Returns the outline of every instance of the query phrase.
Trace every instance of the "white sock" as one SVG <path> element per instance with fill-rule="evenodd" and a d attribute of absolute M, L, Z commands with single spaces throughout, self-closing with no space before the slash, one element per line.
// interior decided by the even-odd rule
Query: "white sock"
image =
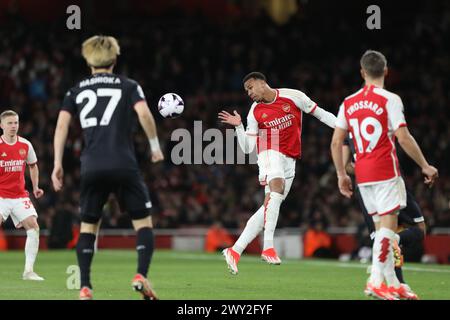
<path fill-rule="evenodd" d="M 233 250 L 240 254 L 244 251 L 248 244 L 262 231 L 264 224 L 264 206 L 261 206 L 251 217 L 248 221 L 242 233 L 239 238 L 233 246 Z"/>
<path fill-rule="evenodd" d="M 388 286 L 398 287 L 399 285 L 398 279 L 396 278 L 394 268 L 394 260 L 392 246 L 392 242 L 395 237 L 395 232 L 387 228 L 381 228 L 377 231 L 373 246 L 372 267 L 372 271 L 370 281 L 375 287 L 379 287 L 384 280 L 386 280 Z"/>
<path fill-rule="evenodd" d="M 270 197 L 266 207 L 265 221 L 264 228 L 264 246 L 263 250 L 269 249 L 274 247 L 274 234 L 279 214 L 280 206 L 283 200 L 283 195 L 279 193 L 274 192 L 270 192 Z"/>
<path fill-rule="evenodd" d="M 393 248 L 393 242 L 397 240 L 397 236 L 399 238 L 398 234 L 388 229 L 388 230 L 392 232 L 391 235 L 392 237 L 390 242 L 391 248 L 391 250 L 389 250 L 388 261 L 387 259 L 386 264 L 384 272 L 384 277 L 388 286 L 391 287 L 399 288 L 400 287 L 400 283 L 395 273 L 395 262 Z"/>
<path fill-rule="evenodd" d="M 32 272 L 38 251 L 39 247 L 39 229 L 30 229 L 26 231 L 27 235 L 27 237 L 25 245 L 25 272 Z"/>

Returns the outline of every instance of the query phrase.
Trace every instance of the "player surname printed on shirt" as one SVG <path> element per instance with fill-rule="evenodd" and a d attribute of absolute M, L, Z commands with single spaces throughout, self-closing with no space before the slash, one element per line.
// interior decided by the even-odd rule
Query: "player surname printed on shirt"
<path fill-rule="evenodd" d="M 14 144 L 9 144 L 0 137 L 0 198 L 16 199 L 17 198 L 28 197 L 29 195 L 25 188 L 25 168 L 26 164 L 30 165 L 37 162 L 37 158 L 33 147 L 29 141 L 19 136 Z"/>
<path fill-rule="evenodd" d="M 368 85 L 346 98 L 340 108 L 337 119 L 336 126 L 345 130 L 349 129 L 355 148 L 355 174 L 358 185 L 379 183 L 398 177 L 400 174 L 399 164 L 396 152 L 394 131 L 403 126 L 407 126 L 403 112 L 403 104 L 399 96 L 384 89 L 376 87 L 372 85 Z"/>

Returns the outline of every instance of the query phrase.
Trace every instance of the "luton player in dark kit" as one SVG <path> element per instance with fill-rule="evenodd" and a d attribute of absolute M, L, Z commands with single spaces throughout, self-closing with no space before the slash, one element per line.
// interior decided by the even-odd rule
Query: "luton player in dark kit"
<path fill-rule="evenodd" d="M 114 193 L 122 207 L 131 217 L 133 226 L 137 233 L 136 249 L 138 254 L 138 264 L 137 273 L 132 282 L 133 288 L 142 293 L 145 300 L 153 300 L 157 297 L 147 277 L 154 246 L 152 220 L 150 214 L 151 203 L 148 191 L 138 166 L 133 145 L 133 136 L 138 120 L 149 140 L 153 162 L 163 161 L 163 156 L 160 148 L 154 119 L 149 109 L 142 89 L 137 82 L 112 72 L 121 49 L 115 38 L 106 36 L 95 36 L 86 40 L 82 46 L 82 54 L 93 74 L 84 79 L 67 92 L 58 118 L 54 139 L 54 167 L 52 175 L 53 188 L 58 192 L 63 186 L 63 153 L 72 117 L 77 117 L 83 131 L 84 147 L 81 157 L 81 188 L 80 192 L 81 222 L 80 236 L 76 248 L 81 277 L 80 300 L 92 300 L 93 292 L 90 277 L 90 268 L 94 253 L 94 245 L 102 213 L 102 209 L 110 193 Z"/>

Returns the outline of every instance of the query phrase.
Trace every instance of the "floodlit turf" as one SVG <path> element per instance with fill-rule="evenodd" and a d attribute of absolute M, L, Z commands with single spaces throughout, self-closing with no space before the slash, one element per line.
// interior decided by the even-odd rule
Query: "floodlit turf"
<path fill-rule="evenodd" d="M 367 277 L 366 270 L 367 266 L 356 263 L 341 263 L 335 260 L 299 260 L 285 259 L 281 266 L 273 266 L 261 261 L 259 257 L 244 255 L 239 264 L 239 275 L 233 276 L 229 274 L 221 254 L 213 254 L 186 252 L 159 251 L 155 253 L 151 267 L 150 276 L 155 288 L 161 299 L 181 300 L 192 299 L 260 299 L 264 300 L 319 299 L 366 299 L 363 290 Z M 35 269 L 46 280 L 42 282 L 25 281 L 21 280 L 24 257 L 23 251 L 0 252 L 0 299 L 78 299 L 78 290 L 69 290 L 66 282 L 73 283 L 67 273 L 68 266 L 76 264 L 75 251 L 43 251 L 39 253 Z M 95 255 L 92 271 L 92 278 L 95 299 L 140 299 L 139 295 L 131 290 L 130 282 L 135 273 L 136 253 L 131 250 L 101 250 Z M 420 295 L 421 299 L 450 299 L 450 266 L 438 265 L 407 264 L 404 273 L 405 278 L 413 289 Z"/>

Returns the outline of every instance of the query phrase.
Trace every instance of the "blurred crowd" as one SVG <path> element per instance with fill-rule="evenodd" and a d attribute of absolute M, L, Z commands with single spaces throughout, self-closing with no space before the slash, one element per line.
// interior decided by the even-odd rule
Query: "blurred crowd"
<path fill-rule="evenodd" d="M 149 159 L 148 141 L 140 128 L 136 137 L 136 151 L 150 191 L 153 204 L 153 219 L 157 228 L 176 228 L 188 226 L 209 226 L 219 221 L 227 228 L 240 228 L 263 202 L 263 191 L 257 181 L 257 165 L 173 165 L 170 160 L 172 147 L 178 142 L 171 140 L 171 134 L 177 127 L 192 130 L 194 121 L 202 121 L 203 130 L 211 128 L 227 129 L 216 119 L 219 110 L 238 110 L 245 120 L 251 102 L 242 88 L 242 77 L 252 70 L 265 73 L 271 86 L 301 89 L 322 107 L 336 114 L 341 101 L 360 87 L 359 58 L 366 49 L 380 50 L 387 56 L 390 72 L 385 86 L 402 97 L 409 128 L 431 163 L 440 169 L 440 178 L 433 189 L 426 188 L 419 168 L 400 150 L 399 155 L 407 187 L 416 195 L 429 228 L 450 227 L 450 177 L 448 165 L 450 161 L 450 110 L 448 106 L 450 89 L 450 55 L 449 44 L 450 12 L 448 4 L 444 1 L 445 10 L 432 9 L 413 12 L 406 23 L 399 18 L 386 18 L 385 30 L 367 31 L 361 19 L 317 19 L 318 9 L 311 4 L 293 16 L 287 24 L 277 25 L 261 11 L 253 12 L 250 17 L 235 16 L 217 23 L 201 15 L 185 15 L 174 10 L 158 18 L 125 17 L 112 23 L 98 23 L 87 31 L 69 31 L 49 23 L 33 25 L 12 14 L 3 21 L 0 30 L 0 106 L 2 110 L 12 108 L 20 114 L 21 134 L 33 143 L 39 159 L 40 184 L 46 193 L 42 199 L 35 201 L 42 230 L 67 221 L 77 221 L 79 208 L 79 160 L 82 144 L 79 125 L 73 122 L 64 156 L 65 186 L 63 193 L 53 193 L 50 177 L 53 166 L 53 135 L 57 117 L 65 92 L 89 72 L 80 54 L 80 46 L 83 40 L 98 31 L 118 37 L 122 51 L 115 71 L 138 81 L 145 91 L 149 105 L 157 121 L 158 132 L 166 160 L 163 164 L 152 165 Z M 324 227 L 359 226 L 363 221 L 356 199 L 346 199 L 339 194 L 329 149 L 332 131 L 313 117 L 305 115 L 303 131 L 303 157 L 297 164 L 297 174 L 289 196 L 282 206 L 278 226 L 304 228 L 310 223 L 320 222 Z M 185 99 L 185 111 L 180 118 L 163 120 L 156 108 L 159 97 L 166 92 L 176 92 Z M 121 213 L 113 196 L 105 207 L 103 228 L 126 228 L 131 226 L 128 215 Z"/>

